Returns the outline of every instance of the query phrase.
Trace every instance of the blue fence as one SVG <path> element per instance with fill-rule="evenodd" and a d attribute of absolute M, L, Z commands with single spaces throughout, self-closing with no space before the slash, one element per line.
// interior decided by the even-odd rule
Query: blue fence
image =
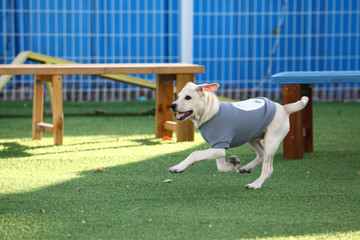
<path fill-rule="evenodd" d="M 310 1 L 266 0 L 243 1 L 239 0 L 193 0 L 194 31 L 193 36 L 193 63 L 205 65 L 206 74 L 197 75 L 197 83 L 218 82 L 222 85 L 219 95 L 239 99 L 262 95 L 275 98 L 280 98 L 280 86 L 269 82 L 270 75 L 282 71 L 323 70 L 359 70 L 360 58 L 360 1 L 314 0 Z M 82 63 L 127 63 L 180 62 L 180 1 L 174 0 L 45 0 L 17 0 L 7 1 L 3 0 L 0 4 L 0 64 L 10 63 L 19 52 L 27 50 Z M 145 93 L 150 99 L 154 97 L 153 91 L 89 76 L 69 76 L 64 79 L 64 99 L 74 101 L 117 101 L 134 99 Z M 359 85 L 353 84 L 341 85 L 318 85 L 314 87 L 314 98 L 324 100 L 352 100 L 359 101 Z M 16 77 L 7 84 L 0 94 L 3 99 L 24 99 L 32 97 L 32 82 L 30 77 Z M 153 76 L 138 76 L 154 80 Z"/>
<path fill-rule="evenodd" d="M 200 76 L 200 80 L 221 81 L 226 88 L 224 96 L 232 96 L 236 98 L 246 98 L 252 96 L 264 95 L 279 98 L 280 86 L 269 83 L 269 75 L 282 71 L 335 70 L 359 70 L 360 57 L 360 17 L 360 2 L 355 0 L 345 1 L 330 0 L 326 1 L 276 1 L 258 0 L 256 1 L 211 1 L 211 5 L 203 1 L 195 1 L 195 25 L 194 50 L 195 61 L 206 66 L 206 74 Z M 343 85 L 321 85 L 315 86 L 315 98 L 330 100 L 353 99 L 359 100 L 359 85 L 351 84 Z M 234 89 L 242 89 L 235 92 Z"/>

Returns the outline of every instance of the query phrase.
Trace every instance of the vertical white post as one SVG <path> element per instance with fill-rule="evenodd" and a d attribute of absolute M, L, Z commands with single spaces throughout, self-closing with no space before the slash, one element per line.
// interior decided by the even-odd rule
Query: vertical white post
<path fill-rule="evenodd" d="M 181 0 L 181 4 L 180 9 L 181 13 L 180 28 L 181 43 L 180 44 L 180 61 L 183 63 L 193 63 L 193 19 L 194 5 L 193 0 Z"/>

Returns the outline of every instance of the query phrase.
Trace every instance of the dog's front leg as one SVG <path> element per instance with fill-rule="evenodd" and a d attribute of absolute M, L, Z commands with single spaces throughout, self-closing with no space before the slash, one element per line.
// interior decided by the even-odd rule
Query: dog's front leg
<path fill-rule="evenodd" d="M 186 168 L 195 163 L 200 161 L 216 159 L 225 157 L 225 149 L 217 149 L 211 148 L 209 149 L 196 151 L 190 154 L 185 160 L 174 166 L 168 169 L 170 173 L 179 173 L 183 172 Z"/>

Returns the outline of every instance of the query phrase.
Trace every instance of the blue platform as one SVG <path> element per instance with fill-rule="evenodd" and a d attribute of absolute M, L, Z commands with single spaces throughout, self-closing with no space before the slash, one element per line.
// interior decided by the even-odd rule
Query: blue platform
<path fill-rule="evenodd" d="M 271 79 L 273 83 L 286 84 L 305 84 L 328 83 L 360 83 L 360 71 L 291 71 L 289 72 L 283 72 L 272 75 L 272 79 Z"/>

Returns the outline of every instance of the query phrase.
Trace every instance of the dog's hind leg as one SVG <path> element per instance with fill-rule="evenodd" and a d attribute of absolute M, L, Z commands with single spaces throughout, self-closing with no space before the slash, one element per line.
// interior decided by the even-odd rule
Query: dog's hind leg
<path fill-rule="evenodd" d="M 257 155 L 255 159 L 249 163 L 238 170 L 238 172 L 243 173 L 251 173 L 252 169 L 263 162 L 264 156 L 264 149 L 263 145 L 260 140 L 253 140 L 248 143 L 248 144 L 253 147 Z"/>
<path fill-rule="evenodd" d="M 227 163 L 225 160 L 225 157 L 223 157 L 216 159 L 217 167 L 220 172 L 227 172 L 234 171 L 240 166 L 240 162 L 239 158 L 235 155 L 232 155 Z"/>
<path fill-rule="evenodd" d="M 264 159 L 262 167 L 262 169 L 260 177 L 252 183 L 247 185 L 245 186 L 249 189 L 257 189 L 261 188 L 262 185 L 265 180 L 270 177 L 273 171 L 273 161 L 274 155 L 278 147 L 278 146 L 282 140 L 277 140 L 271 139 L 272 143 L 268 146 L 266 141 L 265 143 L 264 150 Z"/>
<path fill-rule="evenodd" d="M 245 186 L 249 189 L 259 189 L 262 185 L 266 179 L 270 177 L 273 171 L 273 159 L 278 147 L 284 138 L 287 134 L 289 130 L 289 122 L 288 115 L 281 111 L 281 112 L 276 114 L 273 121 L 269 126 L 265 135 L 264 140 L 264 159 L 262 167 L 262 171 L 260 177 L 252 183 Z"/>

